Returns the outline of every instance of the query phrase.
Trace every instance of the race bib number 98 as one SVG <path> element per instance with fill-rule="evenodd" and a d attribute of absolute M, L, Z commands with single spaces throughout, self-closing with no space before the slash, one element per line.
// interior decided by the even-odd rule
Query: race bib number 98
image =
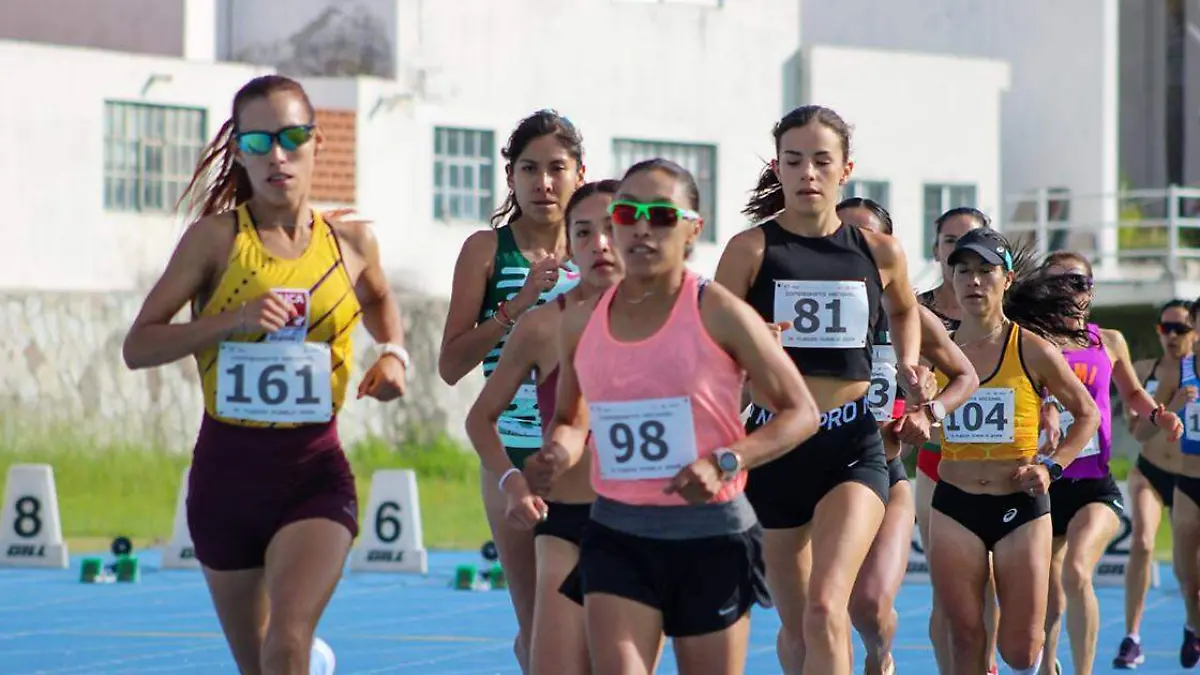
<path fill-rule="evenodd" d="M 890 421 L 893 417 L 894 408 L 897 395 L 897 378 L 896 355 L 893 347 L 889 345 L 875 345 L 873 349 L 873 354 L 871 380 L 867 396 L 867 402 L 870 409 L 877 422 Z"/>
<path fill-rule="evenodd" d="M 225 342 L 220 345 L 217 369 L 216 406 L 218 415 L 226 418 L 271 423 L 326 422 L 332 418 L 331 358 L 328 344 L 308 342 L 284 342 L 250 343 Z"/>
<path fill-rule="evenodd" d="M 969 400 L 960 407 L 947 415 L 943 422 L 943 433 L 946 440 L 958 443 L 1010 443 L 1014 440 L 1015 424 L 1015 391 L 1007 388 L 981 388 L 976 391 Z"/>
<path fill-rule="evenodd" d="M 781 334 L 782 346 L 796 348 L 860 348 L 866 345 L 869 331 L 870 315 L 865 281 L 799 281 L 779 280 L 775 282 L 774 305 L 774 322 L 791 322 L 792 326 Z"/>
<path fill-rule="evenodd" d="M 624 402 L 593 403 L 589 405 L 592 431 L 602 478 L 609 480 L 628 480 L 672 478 L 680 470 L 698 459 L 691 404 L 689 396 Z"/>

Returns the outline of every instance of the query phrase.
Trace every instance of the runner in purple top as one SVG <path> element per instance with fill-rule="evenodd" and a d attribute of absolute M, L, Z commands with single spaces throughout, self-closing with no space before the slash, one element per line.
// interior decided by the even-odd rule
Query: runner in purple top
<path fill-rule="evenodd" d="M 1085 323 L 1092 301 L 1093 280 L 1091 265 L 1082 255 L 1065 251 L 1050 254 L 1042 266 L 1044 276 L 1069 276 L 1079 295 L 1078 333 L 1073 341 L 1060 345 L 1069 364 L 1095 400 L 1102 416 L 1097 434 L 1069 466 L 1056 477 L 1050 487 L 1053 546 L 1049 600 L 1046 615 L 1046 635 L 1043 673 L 1061 673 L 1056 657 L 1061 620 L 1065 612 L 1075 673 L 1092 673 L 1097 644 L 1100 615 L 1091 575 L 1109 542 L 1116 536 L 1125 504 L 1109 469 L 1111 445 L 1111 384 L 1115 384 L 1126 406 L 1139 415 L 1146 416 L 1175 439 L 1183 432 L 1179 418 L 1157 405 L 1136 376 L 1126 341 L 1120 332 Z M 1026 293 L 1031 297 L 1012 302 L 1013 306 L 1036 306 L 1040 275 L 1036 275 L 1015 291 L 1014 296 Z M 1063 431 L 1073 422 L 1069 413 L 1060 412 Z"/>

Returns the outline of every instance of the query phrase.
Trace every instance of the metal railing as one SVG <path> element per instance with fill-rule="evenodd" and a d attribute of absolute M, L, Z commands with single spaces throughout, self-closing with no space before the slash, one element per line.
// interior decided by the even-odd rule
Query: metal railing
<path fill-rule="evenodd" d="M 1200 279 L 1200 188 L 1171 186 L 1164 189 L 1123 191 L 1117 194 L 1081 196 L 1050 189 L 1006 197 L 1000 227 L 1011 240 L 1024 240 L 1042 255 L 1057 250 L 1070 250 L 1083 254 L 1093 261 L 1098 279 Z"/>

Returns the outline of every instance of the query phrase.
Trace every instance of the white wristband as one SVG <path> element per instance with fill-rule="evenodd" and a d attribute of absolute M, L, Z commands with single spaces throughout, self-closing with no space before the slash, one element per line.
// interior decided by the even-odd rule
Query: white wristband
<path fill-rule="evenodd" d="M 398 358 L 405 368 L 405 379 L 407 380 L 408 371 L 411 366 L 411 360 L 408 351 L 402 346 L 390 343 L 382 343 L 378 345 L 380 358 L 384 355 L 390 354 Z"/>
<path fill-rule="evenodd" d="M 512 475 L 521 473 L 521 470 L 515 467 L 513 467 L 504 472 L 498 482 L 498 486 L 501 491 L 503 491 L 506 480 Z"/>

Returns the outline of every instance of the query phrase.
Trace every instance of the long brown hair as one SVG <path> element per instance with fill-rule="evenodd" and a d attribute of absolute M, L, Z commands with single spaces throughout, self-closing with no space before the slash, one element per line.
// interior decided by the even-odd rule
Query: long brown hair
<path fill-rule="evenodd" d="M 235 95 L 230 116 L 220 128 L 215 137 L 204 149 L 191 180 L 176 206 L 177 211 L 182 210 L 191 221 L 226 211 L 250 199 L 253 193 L 249 177 L 243 166 L 236 162 L 236 136 L 239 132 L 237 122 L 240 111 L 247 102 L 281 91 L 293 92 L 303 100 L 311 120 L 315 113 L 310 100 L 299 82 L 281 75 L 272 74 L 255 78 L 246 83 Z"/>

